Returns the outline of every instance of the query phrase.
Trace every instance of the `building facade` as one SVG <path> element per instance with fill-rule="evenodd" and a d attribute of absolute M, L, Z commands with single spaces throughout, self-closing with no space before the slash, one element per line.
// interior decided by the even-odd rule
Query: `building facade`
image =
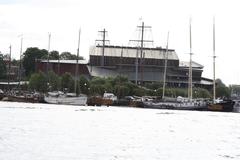
<path fill-rule="evenodd" d="M 143 83 L 154 82 L 163 82 L 165 64 L 165 60 L 167 60 L 166 70 L 166 84 L 170 87 L 188 87 L 189 71 L 189 62 L 181 62 L 176 54 L 175 50 L 169 49 L 167 50 L 163 48 L 145 48 L 141 49 L 137 47 L 110 46 L 99 46 L 92 46 L 90 49 L 90 53 L 89 64 L 90 68 L 89 73 L 93 76 L 99 76 L 103 77 L 120 75 L 127 76 L 129 80 L 139 84 Z M 212 80 L 202 77 L 202 74 L 204 66 L 201 65 L 195 62 L 192 62 L 192 78 L 193 86 L 198 87 L 211 88 L 212 84 Z"/>

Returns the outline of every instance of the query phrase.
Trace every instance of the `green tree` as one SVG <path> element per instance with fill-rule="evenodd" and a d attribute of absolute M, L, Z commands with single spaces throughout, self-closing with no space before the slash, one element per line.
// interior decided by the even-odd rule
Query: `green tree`
<path fill-rule="evenodd" d="M 221 79 L 216 79 L 216 97 L 225 97 L 229 98 L 231 93 L 229 88 L 227 87 L 226 86 L 222 81 Z"/>
<path fill-rule="evenodd" d="M 74 80 L 71 74 L 70 73 L 66 73 L 62 75 L 61 82 L 62 87 L 63 91 L 74 92 Z"/>
<path fill-rule="evenodd" d="M 87 94 L 89 94 L 90 83 L 89 82 L 85 77 L 81 75 L 79 79 L 80 93 Z"/>
<path fill-rule="evenodd" d="M 60 59 L 65 60 L 73 60 L 77 59 L 77 55 L 73 54 L 72 54 L 69 52 L 62 52 L 60 55 Z M 83 57 L 81 56 L 80 55 L 79 60 L 83 60 Z"/>
<path fill-rule="evenodd" d="M 40 73 L 36 73 L 32 74 L 29 80 L 29 88 L 32 90 L 34 90 L 42 92 L 46 92 L 47 90 L 47 79 L 46 75 L 42 72 L 38 72 Z"/>
<path fill-rule="evenodd" d="M 3 59 L 3 55 L 1 53 L 0 55 L 0 77 L 1 79 L 6 78 L 6 71 L 7 73 L 6 65 Z"/>
<path fill-rule="evenodd" d="M 49 54 L 49 59 L 52 60 L 57 60 L 61 57 L 60 56 L 58 51 L 51 51 Z"/>
<path fill-rule="evenodd" d="M 49 86 L 51 90 L 51 91 L 58 90 L 60 89 L 60 85 L 61 81 L 60 78 L 55 72 L 51 71 L 48 73 Z"/>
<path fill-rule="evenodd" d="M 27 49 L 23 54 L 23 66 L 25 70 L 25 74 L 26 76 L 30 76 L 31 74 L 35 72 L 35 63 L 36 59 L 39 59 L 46 58 L 48 53 L 47 50 L 43 49 L 41 50 L 36 47 L 32 48 L 27 48 Z"/>

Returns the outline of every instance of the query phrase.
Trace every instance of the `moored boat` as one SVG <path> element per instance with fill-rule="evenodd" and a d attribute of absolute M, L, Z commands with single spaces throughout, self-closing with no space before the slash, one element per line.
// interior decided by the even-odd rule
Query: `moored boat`
<path fill-rule="evenodd" d="M 77 94 L 66 94 L 62 92 L 58 91 L 59 92 L 48 92 L 48 94 L 44 96 L 44 100 L 46 103 L 55 104 L 59 104 L 72 105 L 76 105 L 85 106 L 87 103 L 87 96 L 83 94 L 81 94 L 77 96 L 75 95 Z"/>
<path fill-rule="evenodd" d="M 234 108 L 234 106 L 235 102 L 231 100 L 220 100 L 218 101 L 214 102 L 216 103 L 212 103 L 208 104 L 208 110 L 211 111 L 216 111 L 229 112 L 233 112 Z"/>
<path fill-rule="evenodd" d="M 4 96 L 4 92 L 0 89 L 0 100 L 2 100 Z"/>
<path fill-rule="evenodd" d="M 205 100 L 201 99 L 194 99 L 191 101 L 186 98 L 180 97 L 176 98 L 160 99 L 156 99 L 145 101 L 143 101 L 144 107 L 145 108 L 165 109 L 183 110 L 206 110 L 207 108 L 207 102 Z"/>

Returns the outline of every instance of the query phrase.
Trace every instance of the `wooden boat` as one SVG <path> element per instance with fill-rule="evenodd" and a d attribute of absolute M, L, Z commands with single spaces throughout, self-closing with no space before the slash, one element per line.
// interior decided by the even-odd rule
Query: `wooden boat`
<path fill-rule="evenodd" d="M 25 93 L 27 92 L 23 93 L 25 92 L 18 93 L 12 92 L 14 93 L 11 93 L 6 96 L 8 98 L 4 99 L 7 101 L 20 102 L 38 103 L 42 101 L 43 97 L 38 93 Z"/>
<path fill-rule="evenodd" d="M 0 100 L 2 100 L 4 96 L 4 92 L 0 89 Z"/>
<path fill-rule="evenodd" d="M 221 101 L 213 103 L 208 104 L 208 110 L 211 111 L 218 111 L 227 112 L 231 112 L 233 111 L 235 102 L 231 100 L 221 100 Z"/>

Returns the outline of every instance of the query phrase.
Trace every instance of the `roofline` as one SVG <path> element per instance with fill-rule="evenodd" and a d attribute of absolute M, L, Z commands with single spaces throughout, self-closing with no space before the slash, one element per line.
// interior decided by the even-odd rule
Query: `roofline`
<path fill-rule="evenodd" d="M 103 46 L 106 48 L 118 48 L 122 49 L 120 48 L 127 49 L 138 49 L 141 47 L 137 47 L 125 46 L 120 46 L 108 45 Z M 160 50 L 158 51 L 162 50 L 160 51 L 166 51 L 167 49 L 166 48 L 158 47 L 153 48 L 147 47 L 143 47 L 144 50 Z M 95 45 L 95 47 L 104 47 L 101 45 Z M 171 52 L 176 50 L 172 49 L 168 49 L 168 51 L 172 51 Z"/>

